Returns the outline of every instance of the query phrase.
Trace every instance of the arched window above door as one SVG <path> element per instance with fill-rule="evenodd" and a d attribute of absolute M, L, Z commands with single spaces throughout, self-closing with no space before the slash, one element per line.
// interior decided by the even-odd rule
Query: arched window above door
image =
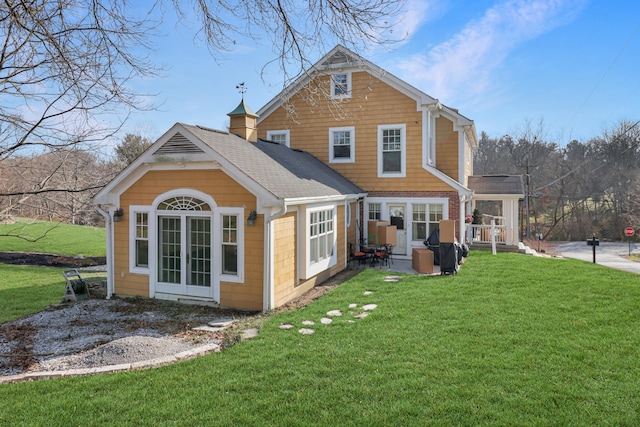
<path fill-rule="evenodd" d="M 189 196 L 175 196 L 167 199 L 158 204 L 157 210 L 174 211 L 211 211 L 209 204 L 197 198 Z"/>

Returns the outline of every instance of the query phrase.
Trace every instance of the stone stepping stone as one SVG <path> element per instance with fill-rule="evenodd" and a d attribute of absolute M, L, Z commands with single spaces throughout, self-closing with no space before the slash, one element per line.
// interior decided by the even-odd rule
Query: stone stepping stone
<path fill-rule="evenodd" d="M 357 315 L 354 315 L 355 318 L 361 319 L 365 318 L 370 314 L 366 312 L 363 312 Z"/>
<path fill-rule="evenodd" d="M 312 320 L 306 320 L 301 323 L 306 326 L 310 326 L 315 325 L 315 322 Z"/>
<path fill-rule="evenodd" d="M 362 293 L 366 296 L 372 295 L 374 293 L 371 291 L 365 291 Z"/>
<path fill-rule="evenodd" d="M 212 333 L 221 331 L 225 329 L 224 327 L 214 327 L 207 325 L 203 325 L 193 328 L 194 331 L 208 332 Z"/>
<path fill-rule="evenodd" d="M 302 328 L 297 331 L 301 334 L 306 335 L 310 335 L 315 333 L 316 332 L 312 329 L 308 328 Z"/>
<path fill-rule="evenodd" d="M 355 309 L 357 306 L 357 304 L 353 303 L 349 305 L 349 309 Z"/>
<path fill-rule="evenodd" d="M 257 328 L 250 328 L 242 332 L 242 339 L 245 340 L 251 339 L 256 337 L 259 333 L 259 329 Z"/>
<path fill-rule="evenodd" d="M 279 326 L 280 329 L 287 330 L 291 329 L 295 326 L 291 323 L 281 323 Z"/>
<path fill-rule="evenodd" d="M 332 310 L 326 313 L 326 315 L 330 317 L 342 316 L 342 312 L 339 310 Z"/>
<path fill-rule="evenodd" d="M 374 310 L 378 306 L 375 304 L 367 304 L 362 307 L 363 310 L 368 311 Z"/>
<path fill-rule="evenodd" d="M 209 322 L 208 325 L 212 327 L 223 327 L 221 328 L 227 327 L 234 323 L 234 319 L 229 317 L 224 317 L 226 318 L 220 318 Z"/>
<path fill-rule="evenodd" d="M 321 323 L 327 325 L 332 323 L 333 321 L 333 319 L 324 317 L 320 320 Z"/>

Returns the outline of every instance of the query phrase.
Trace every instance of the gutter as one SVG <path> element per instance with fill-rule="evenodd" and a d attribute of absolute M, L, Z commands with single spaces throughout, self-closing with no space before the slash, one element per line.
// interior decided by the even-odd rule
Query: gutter
<path fill-rule="evenodd" d="M 95 207 L 99 213 L 105 218 L 106 234 L 106 260 L 107 278 L 106 299 L 109 299 L 114 293 L 114 265 L 113 261 L 114 257 L 114 249 L 113 240 L 114 230 L 112 216 L 110 213 L 104 210 L 99 205 Z"/>

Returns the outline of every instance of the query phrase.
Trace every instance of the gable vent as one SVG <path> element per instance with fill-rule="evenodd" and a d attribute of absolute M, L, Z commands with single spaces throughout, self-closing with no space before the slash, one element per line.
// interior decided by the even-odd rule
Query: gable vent
<path fill-rule="evenodd" d="M 182 154 L 189 153 L 201 153 L 204 151 L 195 145 L 180 133 L 176 133 L 164 144 L 157 150 L 153 153 L 156 155 Z"/>

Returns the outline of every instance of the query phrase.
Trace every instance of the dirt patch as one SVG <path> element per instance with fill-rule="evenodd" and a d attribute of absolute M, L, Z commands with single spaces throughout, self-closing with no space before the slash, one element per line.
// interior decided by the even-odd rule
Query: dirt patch
<path fill-rule="evenodd" d="M 41 253 L 23 252 L 0 252 L 0 263 L 20 265 L 45 266 L 68 268 L 76 268 L 96 266 L 106 264 L 106 257 L 85 257 L 79 255 L 74 257 L 62 255 Z"/>

